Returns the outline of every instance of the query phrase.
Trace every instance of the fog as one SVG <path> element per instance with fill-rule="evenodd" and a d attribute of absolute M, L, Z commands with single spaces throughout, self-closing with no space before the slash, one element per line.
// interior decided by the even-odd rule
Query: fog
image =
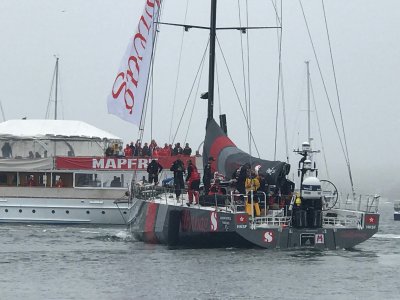
<path fill-rule="evenodd" d="M 107 113 L 106 99 L 110 91 L 129 38 L 134 32 L 144 6 L 145 0 L 98 1 L 56 0 L 2 0 L 0 4 L 0 80 L 0 98 L 6 119 L 40 119 L 45 118 L 56 55 L 60 58 L 60 118 L 84 121 L 121 137 L 126 143 L 138 139 L 138 127 Z M 400 3 L 394 0 L 375 1 L 369 0 L 352 0 L 344 1 L 324 0 L 326 11 L 350 160 L 356 192 L 377 194 L 394 199 L 400 190 L 397 174 L 400 121 L 398 97 L 400 90 L 397 80 L 400 69 L 400 21 L 398 14 Z M 242 34 L 238 31 L 218 31 L 218 37 L 223 53 L 217 50 L 217 66 L 218 80 L 214 116 L 217 120 L 220 112 L 227 114 L 229 137 L 242 149 L 257 155 L 254 145 L 249 148 L 246 124 L 225 64 L 225 57 L 240 100 L 244 103 L 243 65 L 240 39 L 243 39 L 245 64 L 249 53 L 250 89 L 246 95 L 250 99 L 252 132 L 261 158 L 274 159 L 275 125 L 278 82 L 278 42 L 276 29 L 254 31 Z M 196 82 L 180 127 L 177 127 L 208 40 L 208 31 L 192 29 L 184 34 L 181 57 L 182 28 L 161 26 L 157 48 L 152 92 L 153 109 L 148 108 L 144 138 L 146 142 L 155 137 L 159 144 L 171 141 L 171 136 L 177 132 L 175 142 L 189 142 L 193 149 L 197 149 L 203 140 L 207 106 L 204 100 L 199 99 L 199 94 L 207 90 L 207 57 L 200 81 Z M 311 119 L 314 148 L 324 150 L 331 180 L 344 190 L 350 191 L 347 169 L 307 31 L 299 2 L 292 0 L 283 2 L 283 26 L 282 67 L 287 125 L 287 141 L 293 173 L 295 177 L 298 158 L 291 151 L 307 139 L 307 94 L 305 61 L 310 61 L 311 77 L 323 141 L 321 145 L 316 118 L 316 110 L 312 108 Z M 327 89 L 339 126 L 340 120 L 330 56 L 321 1 L 307 0 L 303 4 Z M 276 26 L 275 12 L 271 1 L 249 0 L 249 26 Z M 209 1 L 190 0 L 186 18 L 186 23 L 205 26 L 209 24 Z M 218 0 L 218 27 L 239 26 L 236 0 Z M 164 0 L 162 22 L 183 23 L 185 19 L 186 0 Z M 278 125 L 277 159 L 286 160 L 286 148 L 282 106 L 280 101 Z M 327 177 L 326 169 L 321 153 L 316 158 L 322 179 Z M 246 22 L 245 1 L 240 0 L 242 25 Z M 171 118 L 176 85 L 175 114 Z M 247 35 L 249 39 L 249 50 L 247 53 Z M 179 62 L 180 73 L 176 84 Z"/>

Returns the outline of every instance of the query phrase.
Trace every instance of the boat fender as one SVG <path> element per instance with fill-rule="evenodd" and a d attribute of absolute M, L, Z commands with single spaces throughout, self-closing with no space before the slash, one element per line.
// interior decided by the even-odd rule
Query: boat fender
<path fill-rule="evenodd" d="M 181 218 L 181 211 L 176 210 L 172 210 L 169 212 L 168 227 L 168 234 L 167 243 L 169 247 L 178 245 L 179 241 L 179 233 Z"/>

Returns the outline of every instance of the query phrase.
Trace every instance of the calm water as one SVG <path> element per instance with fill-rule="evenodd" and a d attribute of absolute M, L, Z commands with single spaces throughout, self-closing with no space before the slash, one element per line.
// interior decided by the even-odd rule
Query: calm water
<path fill-rule="evenodd" d="M 152 246 L 133 240 L 123 227 L 93 227 L 28 225 L 0 225 L 0 299 L 222 299 L 400 299 L 400 289 L 398 283 L 400 272 L 400 222 L 393 222 L 393 203 L 382 200 L 380 205 L 381 219 L 380 233 L 351 251 L 280 251 L 224 249 L 196 250 L 168 250 L 163 246 Z"/>

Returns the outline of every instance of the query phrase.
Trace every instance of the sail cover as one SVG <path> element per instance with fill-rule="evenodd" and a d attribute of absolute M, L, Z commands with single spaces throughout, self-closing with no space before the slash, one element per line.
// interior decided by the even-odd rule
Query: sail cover
<path fill-rule="evenodd" d="M 213 119 L 208 122 L 204 144 L 203 160 L 205 164 L 210 156 L 214 158 L 213 166 L 215 170 L 230 179 L 235 171 L 241 166 L 247 163 L 251 165 L 252 171 L 256 166 L 260 166 L 259 172 L 266 174 L 266 180 L 269 185 L 277 185 L 279 186 L 285 182 L 285 176 L 289 173 L 290 165 L 284 162 L 263 160 L 263 159 L 253 157 L 238 148 L 227 136 L 214 119 Z"/>
<path fill-rule="evenodd" d="M 108 112 L 117 116 L 124 120 L 137 125 L 140 124 L 148 79 L 153 48 L 153 44 L 156 30 L 154 21 L 158 20 L 159 11 L 161 4 L 161 0 L 145 0 L 145 7 L 137 28 L 135 34 L 131 37 L 126 51 L 122 59 L 120 67 L 113 84 L 112 89 L 107 101 L 108 108 Z"/>

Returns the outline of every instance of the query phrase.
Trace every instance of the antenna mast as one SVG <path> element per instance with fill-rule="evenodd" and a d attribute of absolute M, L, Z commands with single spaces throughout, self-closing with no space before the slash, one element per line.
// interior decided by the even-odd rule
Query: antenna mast
<path fill-rule="evenodd" d="M 311 146 L 312 137 L 311 139 L 311 124 L 310 118 L 311 120 L 310 110 L 311 112 L 310 103 L 310 78 L 309 61 L 306 61 L 307 71 L 307 103 L 308 121 L 308 141 Z"/>

